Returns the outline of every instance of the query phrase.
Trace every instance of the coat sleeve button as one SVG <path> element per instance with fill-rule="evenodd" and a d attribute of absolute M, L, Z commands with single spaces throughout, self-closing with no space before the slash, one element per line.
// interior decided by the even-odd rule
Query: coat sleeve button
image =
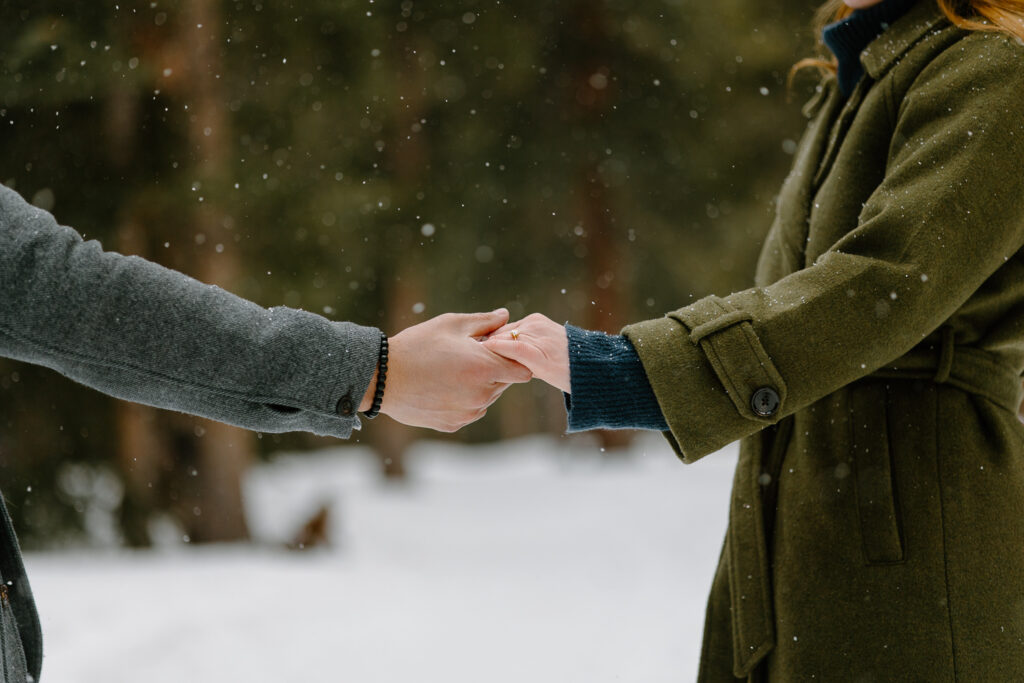
<path fill-rule="evenodd" d="M 354 408 L 352 400 L 350 396 L 346 394 L 338 402 L 336 408 L 337 414 L 347 417 L 351 417 L 354 413 Z"/>
<path fill-rule="evenodd" d="M 781 401 L 777 391 L 771 387 L 761 387 L 755 391 L 751 399 L 751 407 L 754 413 L 761 417 L 767 418 L 775 415 L 780 405 Z"/>

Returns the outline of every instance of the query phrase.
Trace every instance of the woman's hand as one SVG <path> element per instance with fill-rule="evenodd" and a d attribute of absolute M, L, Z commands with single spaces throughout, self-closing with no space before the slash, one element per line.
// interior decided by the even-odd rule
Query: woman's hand
<path fill-rule="evenodd" d="M 567 393 L 571 393 L 568 345 L 568 338 L 564 326 L 554 322 L 542 314 L 534 313 L 516 323 L 510 323 L 493 332 L 482 342 L 486 348 L 506 358 L 514 361 L 528 368 L 534 376 Z"/>

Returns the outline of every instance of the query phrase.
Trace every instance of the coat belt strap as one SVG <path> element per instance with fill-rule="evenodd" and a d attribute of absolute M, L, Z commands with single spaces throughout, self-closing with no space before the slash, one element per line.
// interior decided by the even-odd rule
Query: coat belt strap
<path fill-rule="evenodd" d="M 770 570 L 765 533 L 761 485 L 758 481 L 762 465 L 762 444 L 754 448 L 742 448 L 734 479 L 727 536 L 730 602 L 732 615 L 733 643 L 733 673 L 736 678 L 746 679 L 775 644 L 774 617 L 770 579 Z"/>
<path fill-rule="evenodd" d="M 882 378 L 927 380 L 940 384 L 947 384 L 972 394 L 983 397 L 1016 414 L 1024 397 L 1021 375 L 1018 371 L 999 362 L 989 353 L 976 348 L 955 345 L 951 328 L 944 328 L 939 343 L 935 345 L 919 346 L 873 373 L 871 377 Z"/>

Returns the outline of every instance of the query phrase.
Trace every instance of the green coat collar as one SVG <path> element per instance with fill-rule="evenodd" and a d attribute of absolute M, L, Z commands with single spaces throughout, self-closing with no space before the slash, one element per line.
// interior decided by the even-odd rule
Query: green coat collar
<path fill-rule="evenodd" d="M 933 0 L 921 0 L 912 7 L 884 33 L 869 44 L 861 54 L 861 62 L 867 74 L 876 81 L 883 75 L 908 51 L 938 25 L 948 20 Z"/>
<path fill-rule="evenodd" d="M 939 25 L 948 20 L 933 0 L 920 0 L 912 7 L 886 31 L 867 46 L 860 55 L 861 62 L 868 76 L 877 81 L 916 44 Z M 805 117 L 812 119 L 826 102 L 836 85 L 834 75 L 820 86 L 815 94 L 804 106 L 802 111 Z"/>

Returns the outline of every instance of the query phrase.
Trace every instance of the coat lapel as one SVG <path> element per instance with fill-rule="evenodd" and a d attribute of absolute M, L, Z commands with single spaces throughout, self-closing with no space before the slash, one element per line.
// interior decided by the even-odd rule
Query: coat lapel
<path fill-rule="evenodd" d="M 834 77 L 827 78 L 819 91 L 804 107 L 804 113 L 812 119 L 798 150 L 793 170 L 785 182 L 779 196 L 776 219 L 767 239 L 758 264 L 756 281 L 759 286 L 765 286 L 807 266 L 805 255 L 815 195 L 830 172 L 848 132 L 870 87 L 919 42 L 937 29 L 944 21 L 944 16 L 932 0 L 920 0 L 888 30 L 869 44 L 860 56 L 866 75 L 845 102 L 840 95 Z"/>

